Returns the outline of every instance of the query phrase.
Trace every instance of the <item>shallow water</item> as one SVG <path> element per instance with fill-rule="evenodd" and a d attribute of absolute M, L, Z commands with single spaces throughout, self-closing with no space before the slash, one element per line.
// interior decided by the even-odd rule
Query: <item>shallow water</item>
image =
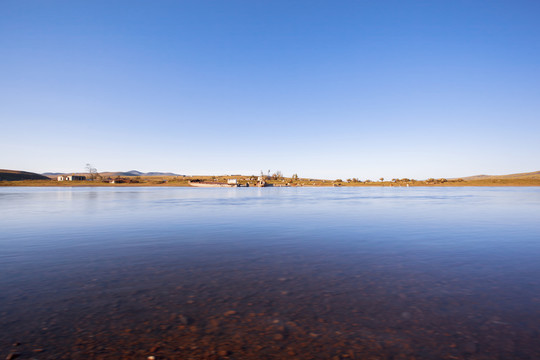
<path fill-rule="evenodd" d="M 150 355 L 163 359 L 539 359 L 540 351 L 540 188 L 380 188 L 208 188 L 0 188 L 0 358 L 16 352 L 20 358 L 53 359 L 145 359 Z"/>

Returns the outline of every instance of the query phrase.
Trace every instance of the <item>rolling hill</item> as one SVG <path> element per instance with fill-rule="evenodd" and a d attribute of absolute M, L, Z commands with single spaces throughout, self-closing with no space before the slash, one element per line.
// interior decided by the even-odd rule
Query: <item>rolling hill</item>
<path fill-rule="evenodd" d="M 50 178 L 46 176 L 40 174 L 29 172 L 14 170 L 0 169 L 0 181 L 9 181 L 32 180 L 50 180 Z"/>
<path fill-rule="evenodd" d="M 129 170 L 131 171 L 121 172 L 100 172 L 99 174 L 103 176 L 108 176 L 112 177 L 121 176 L 177 176 L 180 174 L 177 174 L 169 172 L 149 172 L 145 173 L 135 170 Z"/>
<path fill-rule="evenodd" d="M 131 170 L 129 171 L 113 171 L 99 172 L 100 176 L 111 177 L 117 177 L 119 176 L 124 177 L 145 176 L 179 176 L 179 174 L 168 172 L 149 172 L 145 173 L 135 170 Z M 42 174 L 43 175 L 51 177 L 55 177 L 59 175 L 72 174 L 71 172 L 67 173 L 51 172 L 47 172 Z M 81 172 L 76 172 L 73 174 L 87 175 L 87 173 Z"/>
<path fill-rule="evenodd" d="M 476 180 L 482 180 L 509 179 L 507 180 L 516 179 L 540 179 L 540 171 L 534 171 L 536 172 L 520 173 L 504 175 L 478 175 L 466 177 L 462 178 L 462 179 L 467 181 Z"/>

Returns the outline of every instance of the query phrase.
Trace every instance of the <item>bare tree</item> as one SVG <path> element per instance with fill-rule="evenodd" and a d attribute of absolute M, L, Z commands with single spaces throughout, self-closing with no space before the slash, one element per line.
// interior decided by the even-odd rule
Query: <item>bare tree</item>
<path fill-rule="evenodd" d="M 278 170 L 279 171 L 277 171 L 273 174 L 272 174 L 271 178 L 274 180 L 280 180 L 284 177 L 283 176 L 282 172 Z"/>
<path fill-rule="evenodd" d="M 88 173 L 91 180 L 94 181 L 97 177 L 98 175 L 97 170 L 92 164 L 88 163 L 87 163 L 85 167 Z"/>

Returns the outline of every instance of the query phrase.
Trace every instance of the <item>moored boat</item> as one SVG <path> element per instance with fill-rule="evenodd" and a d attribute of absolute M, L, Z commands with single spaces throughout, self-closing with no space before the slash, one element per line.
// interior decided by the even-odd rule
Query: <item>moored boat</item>
<path fill-rule="evenodd" d="M 193 181 L 189 181 L 189 185 L 191 186 L 198 187 L 238 187 L 238 184 L 234 183 L 211 182 L 209 181 L 199 181 L 195 180 Z"/>

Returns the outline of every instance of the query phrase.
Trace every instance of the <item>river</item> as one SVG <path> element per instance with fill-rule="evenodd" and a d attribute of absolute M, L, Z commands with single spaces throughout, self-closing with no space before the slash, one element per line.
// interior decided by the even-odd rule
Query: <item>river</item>
<path fill-rule="evenodd" d="M 540 188 L 527 187 L 303 188 L 40 188 L 0 187 L 0 357 L 49 359 L 211 359 L 540 359 Z"/>

